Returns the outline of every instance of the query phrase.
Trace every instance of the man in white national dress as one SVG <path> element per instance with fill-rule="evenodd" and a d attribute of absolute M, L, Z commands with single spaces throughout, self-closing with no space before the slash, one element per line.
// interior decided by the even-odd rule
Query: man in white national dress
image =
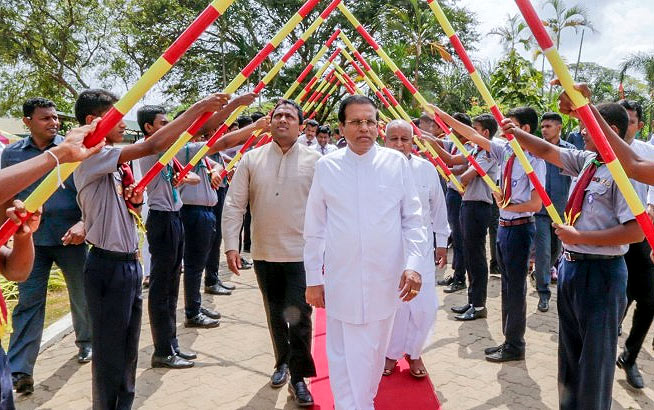
<path fill-rule="evenodd" d="M 345 98 L 338 111 L 340 131 L 347 141 L 347 148 L 323 157 L 318 161 L 307 203 L 304 232 L 305 243 L 304 257 L 307 279 L 306 302 L 316 307 L 326 307 L 327 323 L 326 344 L 331 386 L 337 410 L 371 410 L 382 373 L 394 318 L 400 299 L 407 302 L 419 295 L 422 282 L 420 272 L 428 235 L 422 221 L 420 202 L 406 157 L 397 151 L 377 146 L 377 109 L 373 101 L 364 96 L 356 95 Z"/>

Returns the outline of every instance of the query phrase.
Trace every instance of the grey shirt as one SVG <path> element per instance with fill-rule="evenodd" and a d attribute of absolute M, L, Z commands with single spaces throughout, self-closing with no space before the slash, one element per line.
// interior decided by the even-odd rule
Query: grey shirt
<path fill-rule="evenodd" d="M 217 204 L 218 199 L 216 191 L 211 186 L 211 179 L 204 158 L 194 167 L 193 171 L 200 177 L 200 183 L 196 185 L 183 184 L 179 190 L 183 204 L 188 205 L 207 206 L 211 207 Z M 180 150 L 176 156 L 179 161 L 185 166 L 190 160 L 206 143 L 190 143 Z"/>
<path fill-rule="evenodd" d="M 74 181 L 78 190 L 77 201 L 81 209 L 86 231 L 86 241 L 95 246 L 102 249 L 119 252 L 136 252 L 138 248 L 138 239 L 135 222 L 128 210 L 122 195 L 122 181 L 117 169 L 121 149 L 113 146 L 105 146 L 99 153 L 83 161 L 73 174 Z"/>
<path fill-rule="evenodd" d="M 511 180 L 512 187 L 510 204 L 516 204 L 525 203 L 531 199 L 531 193 L 534 188 L 518 159 L 516 158 L 512 171 Z M 513 151 L 508 142 L 495 139 L 491 141 L 490 157 L 499 168 L 499 179 L 502 185 L 504 178 L 503 173 L 508 160 L 513 153 Z M 546 166 L 543 160 L 535 157 L 529 153 L 525 152 L 526 156 L 534 170 L 536 176 L 542 183 L 546 174 Z M 533 216 L 535 212 L 511 212 L 500 208 L 500 219 L 509 220 Z"/>
<path fill-rule="evenodd" d="M 461 153 L 456 146 L 453 141 L 449 140 L 444 140 L 443 145 L 444 149 L 453 155 L 461 154 Z M 459 193 L 460 193 L 451 181 L 447 180 L 447 187 Z M 464 147 L 469 151 L 473 150 L 473 145 L 469 142 L 465 142 Z M 457 165 L 453 167 L 452 166 L 452 170 L 459 169 L 463 170 L 463 169 L 467 168 L 467 165 Z M 455 175 L 456 179 L 460 181 L 460 175 Z"/>
<path fill-rule="evenodd" d="M 480 201 L 493 204 L 493 199 L 490 188 L 482 178 L 481 176 L 477 175 L 472 180 L 466 187 L 462 199 L 464 201 Z M 491 158 L 489 153 L 484 150 L 479 150 L 474 153 L 474 157 L 480 166 L 494 182 L 497 178 L 498 172 L 498 168 L 495 162 Z"/>
<path fill-rule="evenodd" d="M 607 167 L 603 164 L 596 171 L 586 191 L 581 213 L 574 225 L 579 231 L 591 231 L 608 229 L 635 219 L 623 196 L 620 192 Z M 570 193 L 572 192 L 578 181 L 578 177 L 589 162 L 596 158 L 597 154 L 593 152 L 567 149 L 562 149 L 560 155 L 564 173 L 573 177 Z M 608 246 L 586 245 L 572 245 L 564 244 L 565 249 L 573 252 L 604 255 L 624 255 L 627 251 L 630 245 Z"/>
<path fill-rule="evenodd" d="M 181 198 L 177 189 L 173 185 L 174 170 L 171 161 L 164 169 L 157 174 L 147 187 L 148 198 L 147 201 L 149 208 L 153 210 L 170 212 L 179 211 L 182 206 Z M 137 161 L 144 176 L 158 161 L 161 155 L 155 154 L 150 156 L 142 157 Z"/>

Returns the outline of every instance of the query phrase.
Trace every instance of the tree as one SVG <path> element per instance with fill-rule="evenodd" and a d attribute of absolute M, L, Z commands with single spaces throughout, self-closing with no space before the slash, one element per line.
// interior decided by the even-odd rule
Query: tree
<path fill-rule="evenodd" d="M 545 25 L 553 35 L 555 44 L 558 51 L 560 46 L 561 36 L 566 29 L 574 29 L 575 33 L 578 33 L 580 29 L 588 28 L 594 31 L 594 28 L 588 17 L 588 13 L 582 6 L 573 6 L 567 9 L 563 0 L 546 0 L 543 7 L 548 5 L 552 7 L 554 11 L 554 17 L 543 20 Z"/>
<path fill-rule="evenodd" d="M 529 106 L 537 110 L 541 110 L 545 107 L 545 103 L 539 93 L 543 83 L 543 77 L 541 73 L 533 67 L 531 63 L 522 57 L 513 49 L 504 59 L 499 62 L 491 74 L 490 87 L 491 91 L 500 105 L 507 107 Z"/>
<path fill-rule="evenodd" d="M 642 73 L 648 88 L 649 102 L 646 107 L 650 113 L 649 121 L 645 122 L 650 126 L 650 132 L 652 132 L 651 126 L 652 127 L 654 120 L 654 52 L 649 53 L 639 53 L 633 54 L 626 58 L 621 65 L 620 80 L 622 82 L 628 70 L 636 70 Z"/>
<path fill-rule="evenodd" d="M 90 86 L 95 70 L 100 64 L 101 58 L 107 50 L 106 43 L 112 32 L 113 13 L 109 12 L 113 6 L 113 1 L 86 0 L 51 2 L 44 0 L 4 0 L 0 5 L 0 89 L 0 113 L 9 111 L 17 112 L 24 99 L 31 96 L 41 96 L 52 99 L 60 109 L 69 110 L 79 91 Z"/>
<path fill-rule="evenodd" d="M 529 32 L 524 32 L 528 27 L 524 21 L 517 15 L 507 15 L 507 23 L 503 26 L 492 29 L 488 34 L 493 35 L 500 36 L 503 47 L 507 53 L 513 50 L 515 50 L 518 44 L 522 45 L 525 50 L 529 50 L 532 44 L 530 38 Z"/>

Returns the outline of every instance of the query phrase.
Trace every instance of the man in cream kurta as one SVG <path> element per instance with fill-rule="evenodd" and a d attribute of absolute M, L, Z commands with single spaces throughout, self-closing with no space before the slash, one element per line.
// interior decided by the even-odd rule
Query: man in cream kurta
<path fill-rule="evenodd" d="M 434 244 L 438 255 L 439 266 L 444 266 L 447 262 L 447 240 L 450 232 L 444 195 L 440 184 L 436 168 L 427 161 L 411 154 L 412 148 L 413 130 L 410 124 L 403 120 L 393 120 L 386 126 L 386 146 L 402 153 L 408 158 L 411 171 L 419 196 L 422 208 L 422 224 L 427 228 L 427 241 L 424 253 L 424 263 L 421 271 L 423 282 L 422 290 L 417 297 L 410 302 L 403 305 L 397 310 L 387 354 L 387 359 L 384 374 L 390 374 L 395 366 L 395 362 L 407 354 L 412 374 L 416 377 L 425 377 L 427 372 L 421 359 L 421 355 L 435 321 L 438 303 L 435 287 L 435 267 Z"/>
<path fill-rule="evenodd" d="M 421 285 L 420 270 L 422 266 L 427 234 L 422 222 L 420 202 L 406 157 L 399 152 L 374 145 L 377 135 L 377 108 L 371 100 L 363 96 L 351 96 L 344 100 L 339 110 L 340 128 L 348 143 L 348 148 L 324 156 L 318 161 L 307 203 L 304 232 L 305 243 L 304 257 L 307 279 L 307 301 L 317 307 L 326 307 L 327 321 L 326 339 L 331 388 L 337 410 L 371 410 L 382 372 L 394 317 L 400 300 L 409 301 L 419 294 Z"/>

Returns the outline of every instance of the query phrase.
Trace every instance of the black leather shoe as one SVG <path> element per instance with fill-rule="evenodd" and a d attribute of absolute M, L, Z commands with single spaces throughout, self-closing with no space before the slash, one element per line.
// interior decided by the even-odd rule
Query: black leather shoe
<path fill-rule="evenodd" d="M 452 276 L 448 276 L 441 280 L 438 280 L 437 283 L 438 286 L 447 286 L 451 285 L 453 281 L 453 277 Z"/>
<path fill-rule="evenodd" d="M 221 316 L 220 312 L 214 311 L 205 307 L 201 307 L 200 310 L 201 313 L 208 317 L 212 319 L 219 319 L 222 317 Z"/>
<path fill-rule="evenodd" d="M 629 385 L 634 388 L 638 389 L 642 389 L 644 386 L 643 378 L 635 362 L 631 363 L 627 362 L 627 353 L 625 350 L 618 358 L 616 363 L 619 368 L 624 370 L 626 375 L 626 379 Z"/>
<path fill-rule="evenodd" d="M 549 297 L 546 295 L 540 295 L 540 299 L 538 305 L 538 310 L 541 312 L 547 312 L 549 309 Z"/>
<path fill-rule="evenodd" d="M 517 361 L 524 360 L 525 356 L 525 352 L 518 352 L 514 350 L 507 347 L 507 345 L 503 345 L 502 348 L 491 354 L 486 355 L 486 360 L 491 362 L 500 363 L 511 361 Z"/>
<path fill-rule="evenodd" d="M 192 318 L 187 318 L 185 322 L 185 327 L 190 328 L 214 328 L 219 326 L 220 324 L 219 320 L 213 319 L 208 317 L 202 313 L 199 313 L 198 315 Z"/>
<path fill-rule="evenodd" d="M 469 310 L 471 306 L 470 304 L 465 304 L 467 305 L 459 306 L 455 306 L 451 307 L 451 311 L 455 313 L 460 314 L 464 313 Z"/>
<path fill-rule="evenodd" d="M 303 381 L 295 383 L 290 383 L 288 389 L 288 390 L 292 397 L 295 401 L 298 406 L 303 407 L 308 407 L 313 405 L 314 401 L 312 396 L 308 389 L 307 384 Z"/>
<path fill-rule="evenodd" d="M 461 321 L 469 321 L 487 317 L 487 311 L 486 307 L 480 310 L 475 309 L 474 305 L 470 307 L 466 312 L 459 315 L 455 316 L 455 319 Z"/>
<path fill-rule="evenodd" d="M 80 347 L 78 352 L 77 359 L 78 363 L 82 364 L 91 362 L 92 358 L 92 348 L 89 346 L 82 346 L 84 347 Z"/>
<path fill-rule="evenodd" d="M 209 286 L 205 286 L 205 288 L 204 292 L 208 294 L 219 295 L 231 295 L 232 291 L 217 284 L 215 285 Z"/>
<path fill-rule="evenodd" d="M 496 275 L 501 276 L 501 272 L 499 268 L 499 266 L 495 265 L 491 265 L 489 268 L 489 274 L 494 275 Z"/>
<path fill-rule="evenodd" d="M 28 395 L 34 392 L 34 381 L 32 376 L 28 374 L 24 373 L 12 373 L 12 379 L 13 387 L 17 394 L 24 394 Z"/>
<path fill-rule="evenodd" d="M 485 355 L 489 355 L 495 353 L 503 348 L 504 344 L 502 344 L 500 345 L 491 347 L 484 349 L 484 353 Z"/>
<path fill-rule="evenodd" d="M 179 348 L 175 350 L 175 355 L 181 358 L 186 360 L 190 360 L 197 359 L 197 355 L 195 352 L 189 351 L 186 352 L 181 350 Z"/>
<path fill-rule="evenodd" d="M 465 283 L 457 281 L 453 281 L 450 285 L 443 290 L 446 293 L 453 293 L 466 288 L 466 287 Z"/>
<path fill-rule="evenodd" d="M 236 287 L 235 285 L 227 284 L 223 282 L 220 280 L 218 280 L 217 284 L 223 288 L 224 288 L 228 290 L 233 291 Z"/>
<path fill-rule="evenodd" d="M 190 368 L 194 366 L 194 362 L 185 359 L 179 356 L 174 355 L 163 357 L 153 355 L 151 359 L 151 364 L 152 368 L 162 368 L 179 369 Z"/>
<path fill-rule="evenodd" d="M 281 387 L 288 382 L 289 374 L 288 365 L 282 363 L 275 371 L 272 375 L 271 378 L 270 384 L 273 388 L 277 388 Z"/>

